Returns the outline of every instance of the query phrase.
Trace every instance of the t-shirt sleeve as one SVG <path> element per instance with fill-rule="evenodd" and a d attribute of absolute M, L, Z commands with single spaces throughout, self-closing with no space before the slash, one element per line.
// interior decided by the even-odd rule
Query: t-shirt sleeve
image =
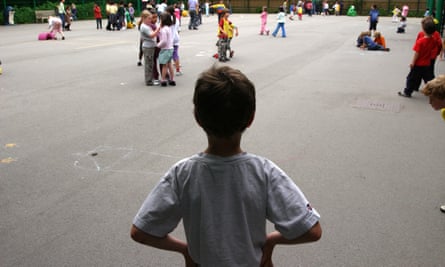
<path fill-rule="evenodd" d="M 175 174 L 173 167 L 160 181 L 150 193 L 144 202 L 137 214 L 133 220 L 133 224 L 139 229 L 146 233 L 159 237 L 163 237 L 174 230 L 177 226 L 181 218 L 180 206 L 174 178 Z"/>
<path fill-rule="evenodd" d="M 276 230 L 280 232 L 286 239 L 295 239 L 308 231 L 319 221 L 320 216 L 316 210 L 312 208 L 310 204 L 298 186 L 277 166 L 271 162 L 265 163 L 271 165 L 265 168 L 269 169 L 268 174 L 269 175 L 268 188 L 267 219 L 273 223 Z"/>

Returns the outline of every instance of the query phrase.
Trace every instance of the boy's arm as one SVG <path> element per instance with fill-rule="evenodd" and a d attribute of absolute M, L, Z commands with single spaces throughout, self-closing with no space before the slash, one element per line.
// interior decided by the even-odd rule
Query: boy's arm
<path fill-rule="evenodd" d="M 413 68 L 414 67 L 419 55 L 418 52 L 415 52 L 413 56 L 413 58 L 410 64 L 410 68 Z"/>
<path fill-rule="evenodd" d="M 299 244 L 311 242 L 314 242 L 320 239 L 322 234 L 322 230 L 318 221 L 312 228 L 302 235 L 294 239 L 290 240 L 283 237 L 281 233 L 275 231 L 271 233 L 267 236 L 266 242 L 262 249 L 263 250 L 263 254 L 260 267 L 273 267 L 272 259 L 272 255 L 274 247 L 279 244 Z"/>
<path fill-rule="evenodd" d="M 135 225 L 132 225 L 131 230 L 131 238 L 135 241 L 142 244 L 164 250 L 177 252 L 181 253 L 184 257 L 186 263 L 186 267 L 193 267 L 197 266 L 193 261 L 188 252 L 187 243 L 184 242 L 169 235 L 161 238 L 146 233 L 137 228 Z"/>

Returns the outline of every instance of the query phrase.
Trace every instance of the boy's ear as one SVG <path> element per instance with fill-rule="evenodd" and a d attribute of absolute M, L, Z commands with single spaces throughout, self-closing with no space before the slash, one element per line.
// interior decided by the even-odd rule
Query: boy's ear
<path fill-rule="evenodd" d="M 199 118 L 197 114 L 196 108 L 194 108 L 194 111 L 193 111 L 195 119 L 199 126 L 202 128 L 202 126 L 199 120 Z"/>
<path fill-rule="evenodd" d="M 249 128 L 253 122 L 254 121 L 255 113 L 256 112 L 253 112 L 251 118 L 250 118 L 248 123 L 246 127 L 247 128 Z"/>

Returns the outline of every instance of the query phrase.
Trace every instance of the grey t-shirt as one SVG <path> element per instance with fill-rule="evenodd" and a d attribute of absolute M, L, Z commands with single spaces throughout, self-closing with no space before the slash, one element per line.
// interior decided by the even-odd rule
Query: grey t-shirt
<path fill-rule="evenodd" d="M 153 31 L 151 27 L 143 23 L 142 23 L 140 27 L 140 32 L 142 41 L 143 41 L 142 47 L 148 48 L 152 48 L 156 47 L 156 37 L 150 37 L 149 35 L 153 33 Z"/>
<path fill-rule="evenodd" d="M 259 266 L 262 255 L 262 248 L 266 239 L 266 219 L 273 223 L 276 229 L 287 239 L 293 239 L 305 233 L 319 220 L 320 216 L 311 206 L 301 191 L 289 177 L 277 166 L 269 160 L 249 153 L 243 153 L 230 157 L 222 157 L 201 153 L 175 163 L 148 196 L 133 221 L 134 225 L 141 230 L 154 236 L 163 237 L 174 230 L 182 218 L 184 226 L 190 254 L 194 261 L 202 266 L 217 267 Z"/>

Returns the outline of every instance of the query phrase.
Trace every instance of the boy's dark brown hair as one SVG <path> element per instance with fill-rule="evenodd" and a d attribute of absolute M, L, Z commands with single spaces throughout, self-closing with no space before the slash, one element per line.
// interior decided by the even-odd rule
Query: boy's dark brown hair
<path fill-rule="evenodd" d="M 436 26 L 432 17 L 424 17 L 426 18 L 422 19 L 421 23 L 423 31 L 428 35 L 432 35 L 436 30 Z"/>
<path fill-rule="evenodd" d="M 196 82 L 193 100 L 195 117 L 197 121 L 207 134 L 213 136 L 220 138 L 228 138 L 239 132 L 243 132 L 249 125 L 252 121 L 256 109 L 255 90 L 254 84 L 240 71 L 227 66 L 218 67 L 214 66 L 202 73 Z"/>

